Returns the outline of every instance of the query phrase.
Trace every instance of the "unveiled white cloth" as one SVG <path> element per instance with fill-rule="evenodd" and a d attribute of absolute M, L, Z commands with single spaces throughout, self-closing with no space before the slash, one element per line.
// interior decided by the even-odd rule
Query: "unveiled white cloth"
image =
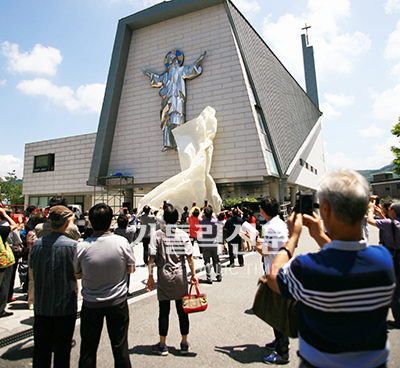
<path fill-rule="evenodd" d="M 215 110 L 208 105 L 198 117 L 172 130 L 177 144 L 181 169 L 180 173 L 165 181 L 142 198 L 139 203 L 138 208 L 140 212 L 144 205 L 148 205 L 154 208 L 158 208 L 162 205 L 164 200 L 172 204 L 182 213 L 184 205 L 190 207 L 193 201 L 201 207 L 206 199 L 216 213 L 220 211 L 222 201 L 217 190 L 216 184 L 210 174 L 211 165 L 213 150 L 213 142 L 217 129 L 217 120 L 215 116 Z"/>

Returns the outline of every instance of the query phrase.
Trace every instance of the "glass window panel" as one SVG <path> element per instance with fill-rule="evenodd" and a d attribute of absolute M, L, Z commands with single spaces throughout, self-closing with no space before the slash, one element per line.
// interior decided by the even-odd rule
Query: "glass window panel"
<path fill-rule="evenodd" d="M 267 150 L 267 155 L 270 169 L 272 173 L 277 174 L 278 174 L 278 170 L 273 156 L 271 152 Z"/>
<path fill-rule="evenodd" d="M 38 204 L 38 197 L 30 197 L 29 200 L 29 205 L 33 205 L 37 206 Z"/>
<path fill-rule="evenodd" d="M 48 198 L 47 196 L 45 197 L 39 197 L 39 199 L 38 203 L 39 207 L 43 208 L 47 206 L 48 204 Z"/>

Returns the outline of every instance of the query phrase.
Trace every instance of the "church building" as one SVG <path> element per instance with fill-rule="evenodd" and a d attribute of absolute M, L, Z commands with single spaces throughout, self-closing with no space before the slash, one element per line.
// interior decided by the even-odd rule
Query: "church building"
<path fill-rule="evenodd" d="M 217 130 L 213 143 L 213 152 L 210 173 L 222 198 L 258 198 L 269 195 L 279 198 L 280 202 L 293 201 L 297 190 L 316 190 L 319 178 L 325 171 L 321 121 L 322 116 L 314 89 L 311 97 L 305 92 L 246 19 L 230 0 L 175 0 L 163 2 L 119 20 L 97 133 L 83 138 L 89 140 L 90 158 L 79 167 L 83 179 L 79 187 L 63 190 L 56 185 L 60 176 L 69 174 L 59 163 L 63 152 L 53 155 L 53 170 L 33 171 L 35 156 L 53 154 L 39 143 L 26 144 L 23 193 L 30 204 L 30 197 L 38 198 L 59 193 L 71 196 L 82 196 L 93 203 L 97 201 L 96 193 L 112 192 L 113 187 L 123 195 L 122 202 L 133 208 L 143 196 L 168 179 L 181 171 L 178 153 L 175 149 L 163 150 L 163 132 L 160 128 L 160 114 L 162 99 L 159 94 L 160 88 L 150 88 L 149 77 L 142 72 L 148 70 L 161 76 L 166 70 L 166 56 L 172 50 L 179 50 L 182 65 L 189 66 L 204 54 L 201 73 L 192 79 L 186 79 L 185 120 L 189 121 L 198 117 L 207 106 L 216 110 Z M 46 179 L 46 190 L 36 184 L 41 175 Z M 49 187 L 52 175 L 56 177 L 53 188 Z M 303 43 L 303 52 L 310 53 L 309 47 Z M 192 203 L 188 197 L 188 207 Z"/>

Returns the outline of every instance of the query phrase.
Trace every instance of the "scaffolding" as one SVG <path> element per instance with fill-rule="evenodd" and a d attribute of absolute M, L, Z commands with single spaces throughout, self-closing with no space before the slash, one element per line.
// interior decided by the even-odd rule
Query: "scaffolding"
<path fill-rule="evenodd" d="M 132 204 L 133 197 L 134 183 L 134 178 L 130 176 L 105 176 L 103 177 L 96 177 L 94 181 L 98 184 L 94 186 L 94 194 L 93 198 L 94 204 L 101 203 L 105 203 L 109 205 L 112 209 L 114 214 L 118 214 L 121 208 L 125 207 L 123 203 L 129 202 Z"/>

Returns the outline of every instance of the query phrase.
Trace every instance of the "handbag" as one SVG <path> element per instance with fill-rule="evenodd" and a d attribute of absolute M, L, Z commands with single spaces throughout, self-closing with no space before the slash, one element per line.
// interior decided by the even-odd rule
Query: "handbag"
<path fill-rule="evenodd" d="M 297 301 L 293 300 L 286 300 L 279 294 L 270 289 L 267 282 L 268 278 L 265 274 L 258 281 L 259 286 L 255 297 L 252 309 L 254 314 L 260 318 L 276 330 L 289 337 L 295 338 L 298 334 L 298 326 Z"/>
<path fill-rule="evenodd" d="M 8 244 L 7 242 L 3 242 L 2 238 L 0 236 L 0 267 L 1 269 L 6 268 L 14 264 L 15 262 L 15 258 L 12 249 Z"/>
<path fill-rule="evenodd" d="M 189 292 L 189 295 L 187 295 L 182 298 L 182 304 L 184 312 L 188 314 L 191 313 L 199 312 L 204 311 L 207 309 L 208 304 L 206 296 L 206 294 L 200 294 L 198 286 L 198 284 L 196 283 L 191 285 Z M 196 290 L 196 294 L 192 294 L 192 288 L 194 284 Z"/>

